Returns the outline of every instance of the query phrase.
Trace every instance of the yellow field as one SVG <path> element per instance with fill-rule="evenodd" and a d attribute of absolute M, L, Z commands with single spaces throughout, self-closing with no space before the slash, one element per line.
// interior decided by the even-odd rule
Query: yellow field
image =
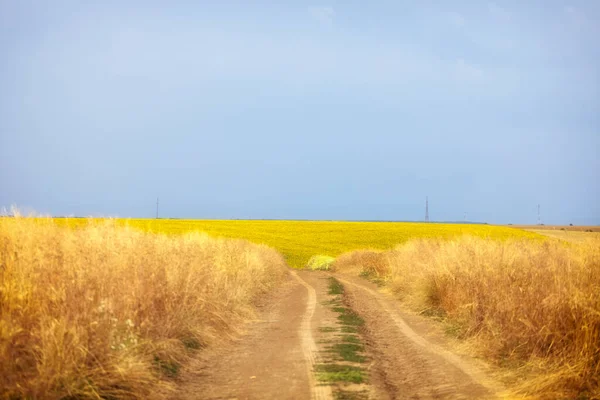
<path fill-rule="evenodd" d="M 262 243 L 281 251 L 290 267 L 303 268 L 312 255 L 326 255 L 335 257 L 345 252 L 358 249 L 388 249 L 412 239 L 423 238 L 448 238 L 465 235 L 498 239 L 517 238 L 541 238 L 538 234 L 513 228 L 487 225 L 389 222 L 359 222 L 313 221 L 249 220 L 186 220 L 120 219 L 119 223 L 153 232 L 173 234 L 179 234 L 194 231 L 202 231 L 214 236 L 233 238 L 243 238 L 256 243 Z M 89 222 L 84 219 L 56 220 L 60 223 L 67 223 L 71 225 L 85 225 Z"/>

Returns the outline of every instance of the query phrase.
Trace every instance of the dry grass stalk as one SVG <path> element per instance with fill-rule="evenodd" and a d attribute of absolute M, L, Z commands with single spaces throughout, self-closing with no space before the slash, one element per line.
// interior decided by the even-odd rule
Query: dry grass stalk
<path fill-rule="evenodd" d="M 463 237 L 449 241 L 431 239 L 413 241 L 386 252 L 355 252 L 344 255 L 336 260 L 333 267 L 339 270 L 356 268 L 358 264 L 366 274 L 385 278 L 394 292 L 406 303 L 419 310 L 443 316 L 447 322 L 453 325 L 456 334 L 473 342 L 484 356 L 513 371 L 515 394 L 537 398 L 562 398 L 574 396 L 600 398 L 600 240 L 591 240 L 583 243 L 571 244 L 553 240 L 544 241 L 518 240 L 499 241 L 472 237 Z"/>
<path fill-rule="evenodd" d="M 232 334 L 243 320 L 252 316 L 255 297 L 275 286 L 285 273 L 286 264 L 280 254 L 267 247 L 240 240 L 216 239 L 197 233 L 174 237 L 119 227 L 112 222 L 90 224 L 82 228 L 70 229 L 58 227 L 51 219 L 36 222 L 27 218 L 2 218 L 0 222 L 0 375 L 0 398 L 97 398 L 160 399 L 168 395 L 174 387 L 173 378 L 197 348 L 211 345 L 220 336 Z"/>

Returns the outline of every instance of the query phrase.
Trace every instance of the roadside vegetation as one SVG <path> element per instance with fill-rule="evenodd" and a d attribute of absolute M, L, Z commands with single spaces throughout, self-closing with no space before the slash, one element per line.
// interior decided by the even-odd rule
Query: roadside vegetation
<path fill-rule="evenodd" d="M 367 392 L 368 372 L 363 366 L 368 360 L 360 333 L 365 321 L 350 308 L 346 306 L 344 297 L 345 293 L 344 286 L 335 278 L 329 277 L 328 291 L 329 299 L 324 304 L 337 314 L 337 321 L 334 326 L 323 326 L 318 329 L 328 339 L 322 342 L 325 346 L 321 353 L 322 363 L 315 366 L 316 381 L 332 386 L 334 398 L 343 400 L 368 398 Z"/>
<path fill-rule="evenodd" d="M 191 233 L 174 236 L 146 232 L 121 226 L 114 221 L 82 221 L 77 229 L 65 229 L 51 219 L 18 218 L 0 218 L 0 372 L 0 398 L 15 399 L 39 398 L 54 399 L 161 399 L 173 394 L 177 377 L 198 350 L 223 343 L 223 338 L 235 334 L 245 320 L 253 316 L 253 304 L 257 297 L 273 288 L 286 274 L 286 265 L 282 256 L 273 249 L 241 240 L 211 238 L 205 234 Z"/>
<path fill-rule="evenodd" d="M 331 267 L 336 270 L 362 274 L 388 286 L 405 304 L 423 313 L 443 320 L 452 334 L 468 341 L 482 355 L 504 369 L 506 378 L 515 395 L 534 398 L 600 398 L 600 239 L 577 243 L 568 243 L 556 240 L 497 240 L 466 236 L 450 240 L 422 239 L 408 242 L 388 251 L 354 251 L 338 257 Z"/>

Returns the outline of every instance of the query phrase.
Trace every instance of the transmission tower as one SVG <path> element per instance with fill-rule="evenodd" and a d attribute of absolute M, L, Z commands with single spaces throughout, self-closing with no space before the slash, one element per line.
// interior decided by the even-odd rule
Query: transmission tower
<path fill-rule="evenodd" d="M 156 219 L 160 218 L 159 217 L 159 199 L 157 196 L 156 207 Z"/>
<path fill-rule="evenodd" d="M 425 214 L 425 222 L 429 222 L 429 218 L 428 203 L 428 197 L 426 197 L 426 201 Z"/>
<path fill-rule="evenodd" d="M 538 225 L 541 225 L 541 219 L 540 208 L 540 204 L 538 204 L 537 209 L 538 213 L 537 222 Z"/>

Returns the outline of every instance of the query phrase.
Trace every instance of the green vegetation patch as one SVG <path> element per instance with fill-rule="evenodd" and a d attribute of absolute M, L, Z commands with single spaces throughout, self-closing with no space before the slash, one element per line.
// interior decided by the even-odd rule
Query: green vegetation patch
<path fill-rule="evenodd" d="M 339 328 L 325 327 L 320 328 L 321 332 L 341 332 L 341 334 L 336 334 L 331 344 L 327 346 L 324 352 L 330 355 L 327 358 L 331 363 L 318 364 L 315 368 L 316 379 L 324 384 L 333 384 L 337 387 L 333 392 L 335 399 L 367 399 L 368 397 L 365 391 L 342 390 L 334 383 L 354 383 L 359 384 L 365 382 L 368 376 L 362 368 L 350 364 L 342 365 L 334 363 L 343 361 L 349 363 L 364 363 L 367 359 L 364 353 L 365 349 L 358 335 L 358 328 L 364 324 L 364 320 L 351 309 L 345 306 L 343 301 L 344 287 L 337 279 L 329 276 L 328 280 L 329 293 L 333 298 L 325 304 L 338 314 L 338 322 Z"/>
<path fill-rule="evenodd" d="M 336 297 L 330 300 L 324 301 L 321 304 L 325 306 L 342 306 L 342 303 L 338 295 Z"/>
<path fill-rule="evenodd" d="M 330 276 L 329 281 L 329 292 L 327 292 L 331 295 L 336 295 L 340 294 L 340 295 L 344 293 L 344 288 L 342 284 L 336 279 Z"/>
<path fill-rule="evenodd" d="M 189 338 L 185 338 L 181 339 L 182 342 L 187 349 L 193 350 L 197 350 L 202 348 L 203 347 L 201 342 L 197 339 L 193 337 L 187 337 Z"/>
<path fill-rule="evenodd" d="M 325 333 L 332 332 L 336 332 L 338 329 L 334 327 L 318 327 L 319 331 Z"/>
<path fill-rule="evenodd" d="M 336 343 L 328 348 L 329 351 L 336 354 L 342 358 L 345 361 L 360 363 L 366 362 L 366 358 L 362 355 L 358 353 L 363 353 L 364 348 L 361 344 L 349 343 Z"/>
<path fill-rule="evenodd" d="M 335 400 L 368 400 L 369 396 L 368 395 L 368 391 L 364 390 L 358 391 L 349 391 L 343 390 L 339 389 L 341 390 L 336 390 L 333 394 Z"/>
<path fill-rule="evenodd" d="M 349 343 L 360 344 L 361 342 L 360 338 L 358 336 L 354 335 L 343 335 L 341 339 L 343 343 Z"/>
<path fill-rule="evenodd" d="M 356 313 L 352 309 L 345 308 L 343 312 L 338 315 L 338 319 L 343 325 L 350 326 L 358 327 L 364 325 L 364 319 L 362 318 Z"/>
<path fill-rule="evenodd" d="M 161 373 L 169 377 L 173 378 L 177 376 L 181 367 L 180 363 L 170 360 L 162 360 L 160 357 L 156 356 L 154 358 L 154 363 L 158 368 Z"/>
<path fill-rule="evenodd" d="M 316 377 L 318 381 L 325 382 L 342 382 L 361 383 L 365 382 L 366 378 L 365 374 L 362 368 L 348 365 L 330 364 L 319 364 L 315 366 Z"/>
<path fill-rule="evenodd" d="M 382 287 L 386 285 L 386 280 L 382 277 L 375 273 L 374 271 L 362 270 L 359 275 L 361 277 L 371 282 L 376 284 L 378 287 Z"/>

